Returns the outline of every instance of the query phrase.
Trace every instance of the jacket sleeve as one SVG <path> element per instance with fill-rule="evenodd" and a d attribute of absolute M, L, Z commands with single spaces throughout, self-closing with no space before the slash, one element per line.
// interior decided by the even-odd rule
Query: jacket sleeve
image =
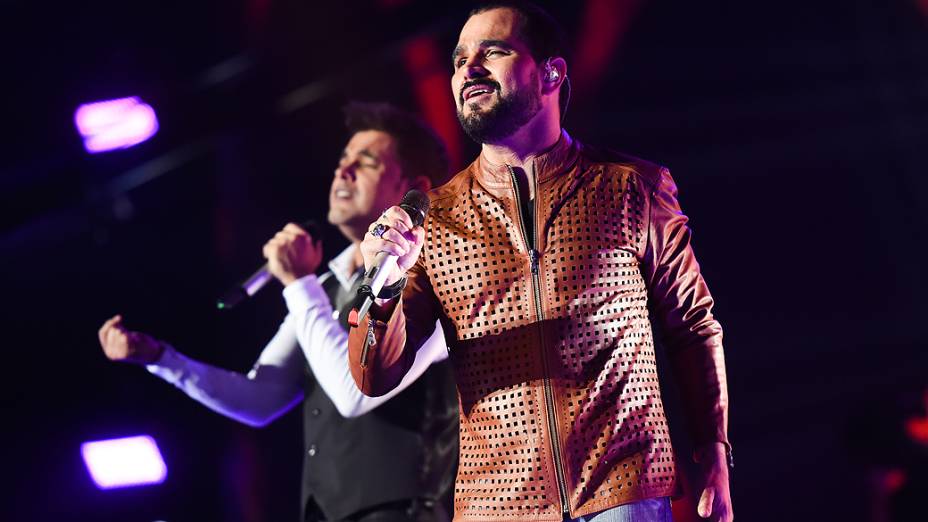
<path fill-rule="evenodd" d="M 333 318 L 331 305 L 323 289 L 315 275 L 309 275 L 294 282 L 284 288 L 283 293 L 290 315 L 294 323 L 297 339 L 318 383 L 335 405 L 340 414 L 347 418 L 357 417 L 373 410 L 414 383 L 433 363 L 448 358 L 441 327 L 436 328 L 434 333 L 419 352 L 405 378 L 390 392 L 378 397 L 369 397 L 361 393 L 350 375 L 347 350 L 347 335 L 340 324 Z"/>
<path fill-rule="evenodd" d="M 702 276 L 690 243 L 692 234 L 678 202 L 676 186 L 667 169 L 661 169 L 659 178 L 650 191 L 648 225 L 648 234 L 642 262 L 642 269 L 648 289 L 650 312 L 660 338 L 668 353 L 681 396 L 688 427 L 697 448 L 708 443 L 722 442 L 730 452 L 730 446 L 727 435 L 728 413 L 728 399 L 721 327 L 712 314 L 713 299 Z"/>
<path fill-rule="evenodd" d="M 348 336 L 349 362 L 352 376 L 359 389 L 366 395 L 376 397 L 386 394 L 398 386 L 415 361 L 417 352 L 432 335 L 436 327 L 440 307 L 422 263 L 424 251 L 417 263 L 407 274 L 407 285 L 389 317 L 379 315 L 374 306 L 366 317 L 361 320 L 358 327 L 351 328 Z M 362 351 L 368 346 L 367 358 L 362 365 Z M 373 341 L 368 347 L 370 337 Z M 445 331 L 447 336 L 453 333 Z"/>

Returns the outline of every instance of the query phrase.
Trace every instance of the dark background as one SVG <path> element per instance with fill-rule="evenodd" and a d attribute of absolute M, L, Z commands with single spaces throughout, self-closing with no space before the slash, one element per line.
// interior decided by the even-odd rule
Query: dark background
<path fill-rule="evenodd" d="M 215 296 L 260 264 L 260 246 L 288 220 L 324 219 L 331 174 L 346 138 L 339 109 L 349 99 L 391 101 L 424 115 L 449 143 L 456 168 L 467 164 L 479 150 L 458 131 L 449 94 L 450 53 L 470 3 L 403 0 L 320 2 L 281 0 L 51 2 L 3 0 L 0 36 L 4 132 L 0 169 L 4 322 L 3 459 L 6 475 L 0 520 L 284 521 L 297 519 L 301 441 L 298 414 L 291 413 L 263 431 L 248 428 L 211 412 L 140 368 L 110 363 L 102 355 L 95 333 L 105 319 L 120 311 L 130 325 L 168 340 L 189 356 L 228 368 L 246 371 L 285 313 L 278 287 L 233 312 L 216 311 Z M 731 433 L 737 464 L 731 480 L 739 520 L 873 520 L 877 491 L 889 491 L 896 521 L 923 510 L 925 446 L 904 435 L 904 420 L 923 415 L 928 359 L 925 349 L 925 238 L 928 152 L 928 2 L 917 0 L 790 0 L 779 2 L 698 2 L 678 0 L 590 0 L 544 3 L 567 29 L 576 54 L 569 67 L 575 93 L 565 125 L 576 138 L 628 152 L 671 167 L 695 233 L 695 246 L 725 329 L 731 401 Z M 162 486 L 98 492 L 83 467 L 78 448 L 83 440 L 151 433 L 164 451 L 170 474 Z M 137 94 L 157 111 L 161 129 L 153 139 L 128 150 L 92 155 L 85 153 L 72 119 L 80 103 Z M 332 229 L 324 241 L 330 256 L 345 244 Z M 684 430 L 674 423 L 680 460 L 688 459 Z"/>

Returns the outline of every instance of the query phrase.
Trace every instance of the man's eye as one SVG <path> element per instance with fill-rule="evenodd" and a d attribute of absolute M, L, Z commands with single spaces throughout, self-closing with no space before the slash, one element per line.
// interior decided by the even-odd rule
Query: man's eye
<path fill-rule="evenodd" d="M 466 59 L 464 58 L 459 58 L 455 61 L 454 65 L 457 69 L 458 68 L 462 66 L 466 63 Z"/>

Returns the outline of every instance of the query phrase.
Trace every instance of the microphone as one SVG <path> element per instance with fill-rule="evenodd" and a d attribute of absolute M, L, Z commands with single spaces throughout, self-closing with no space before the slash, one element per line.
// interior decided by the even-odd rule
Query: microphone
<path fill-rule="evenodd" d="M 217 308 L 221 310 L 233 308 L 248 298 L 250 298 L 263 288 L 273 279 L 273 275 L 269 272 L 267 262 L 262 267 L 257 270 L 240 284 L 224 293 L 217 301 Z M 299 224 L 301 228 L 308 233 L 313 241 L 317 240 L 319 233 L 319 226 L 314 220 L 308 220 Z"/>
<path fill-rule="evenodd" d="M 356 328 L 362 319 L 367 313 L 374 300 L 383 287 L 388 275 L 395 266 L 397 256 L 382 252 L 377 255 L 373 266 L 365 273 L 363 281 L 357 292 L 359 300 L 363 298 L 359 306 L 351 311 L 348 322 Z M 430 201 L 427 195 L 421 191 L 413 189 L 408 191 L 399 205 L 410 217 L 414 226 L 421 226 L 430 207 Z"/>

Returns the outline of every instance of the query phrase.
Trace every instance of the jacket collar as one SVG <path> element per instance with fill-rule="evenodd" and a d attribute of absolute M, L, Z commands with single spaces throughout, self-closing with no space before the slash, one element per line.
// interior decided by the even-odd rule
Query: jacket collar
<path fill-rule="evenodd" d="M 526 165 L 533 164 L 538 185 L 565 172 L 576 162 L 578 148 L 577 144 L 563 128 L 559 139 L 553 146 L 533 157 L 527 158 Z M 509 166 L 505 164 L 495 164 L 491 162 L 481 153 L 471 167 L 473 173 L 482 185 L 496 187 L 511 186 L 512 182 Z"/>

